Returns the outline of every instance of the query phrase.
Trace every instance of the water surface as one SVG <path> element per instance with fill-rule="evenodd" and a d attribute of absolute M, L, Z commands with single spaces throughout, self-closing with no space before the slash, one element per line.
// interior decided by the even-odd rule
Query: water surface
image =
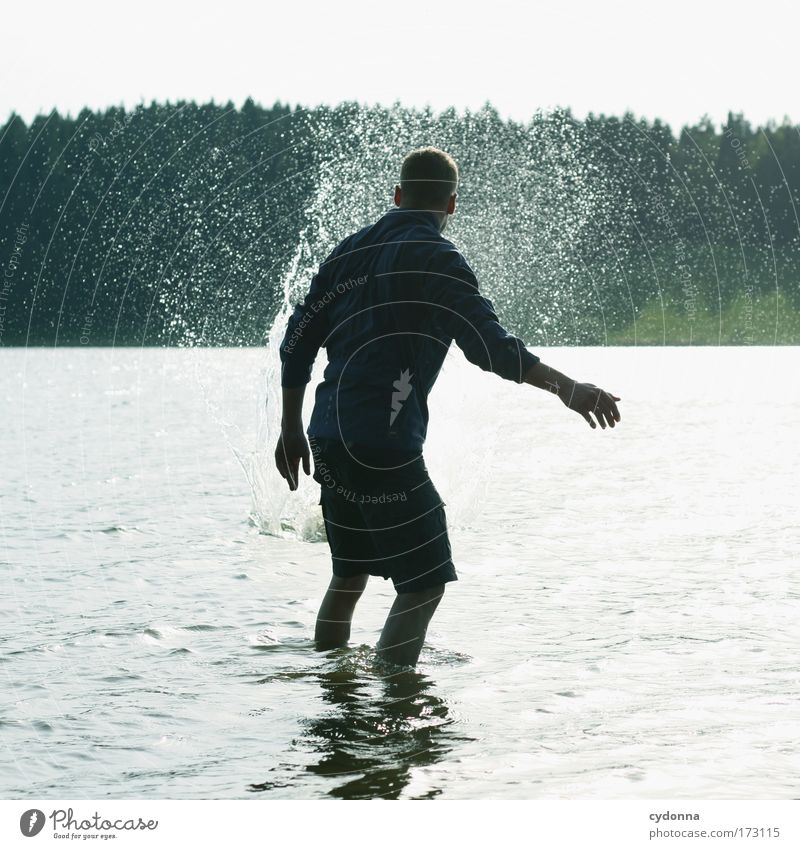
<path fill-rule="evenodd" d="M 351 649 L 319 654 L 310 645 L 315 613 L 330 572 L 310 479 L 292 501 L 274 488 L 262 426 L 263 350 L 0 350 L 4 407 L 0 632 L 0 796 L 95 798 L 482 798 L 796 798 L 800 789 L 797 731 L 800 705 L 796 490 L 799 362 L 797 349 L 570 348 L 537 351 L 547 362 L 622 395 L 623 426 L 613 432 L 594 432 L 552 396 L 480 373 L 454 354 L 433 393 L 427 463 L 447 505 L 459 582 L 447 588 L 416 672 L 396 673 L 374 666 L 371 650 L 392 599 L 391 585 L 373 578 L 357 612 Z"/>

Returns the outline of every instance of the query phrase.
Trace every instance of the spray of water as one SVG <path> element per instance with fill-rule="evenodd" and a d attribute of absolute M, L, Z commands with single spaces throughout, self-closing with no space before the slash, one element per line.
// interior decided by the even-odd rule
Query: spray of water
<path fill-rule="evenodd" d="M 252 491 L 252 520 L 265 533 L 294 535 L 309 540 L 323 538 L 317 486 L 309 483 L 290 495 L 271 458 L 279 431 L 280 390 L 278 349 L 292 306 L 302 298 L 317 267 L 338 241 L 381 216 L 389 207 L 403 155 L 415 147 L 432 144 L 451 152 L 460 165 L 459 208 L 446 233 L 464 252 L 505 325 L 535 347 L 550 343 L 548 325 L 560 325 L 575 309 L 575 281 L 581 279 L 582 323 L 594 322 L 602 335 L 602 310 L 586 317 L 585 265 L 609 209 L 619 212 L 622 201 L 614 185 L 604 184 L 583 129 L 564 113 L 539 114 L 526 128 L 504 124 L 491 109 L 465 115 L 348 107 L 315 114 L 312 132 L 307 134 L 313 166 L 314 194 L 302 218 L 294 254 L 280 284 L 281 304 L 268 335 L 260 381 L 256 446 L 236 448 Z M 437 433 L 449 435 L 427 448 L 437 453 L 438 485 L 447 492 L 448 516 L 454 525 L 468 525 L 476 511 L 496 441 L 497 423 L 483 413 L 481 402 L 462 381 L 447 381 L 453 358 L 463 356 L 452 349 L 434 393 L 446 393 L 448 402 L 438 412 Z M 306 399 L 306 422 L 313 402 L 313 386 L 319 381 L 325 362 L 321 351 Z M 464 472 L 464 450 L 470 453 L 469 475 Z"/>

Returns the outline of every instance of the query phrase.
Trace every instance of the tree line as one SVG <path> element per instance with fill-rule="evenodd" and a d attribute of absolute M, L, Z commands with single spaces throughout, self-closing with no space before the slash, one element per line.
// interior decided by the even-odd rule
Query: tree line
<path fill-rule="evenodd" d="M 504 121 L 490 105 L 472 113 L 344 104 L 304 109 L 278 103 L 266 108 L 248 99 L 243 105 L 181 102 L 37 116 L 29 124 L 13 113 L 0 130 L 0 345 L 260 345 L 279 309 L 303 290 L 314 267 L 337 241 L 387 209 L 404 151 L 431 142 L 451 151 L 461 166 L 460 207 L 450 229 L 509 327 L 532 344 L 797 342 L 800 181 L 800 132 L 787 121 L 754 127 L 738 113 L 717 128 L 708 118 L 676 131 L 662 121 L 593 114 L 579 121 L 567 110 L 535 114 L 529 122 Z"/>

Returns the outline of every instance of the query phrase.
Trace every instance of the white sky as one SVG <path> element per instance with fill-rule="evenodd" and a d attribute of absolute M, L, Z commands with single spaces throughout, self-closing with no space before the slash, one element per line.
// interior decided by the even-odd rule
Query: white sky
<path fill-rule="evenodd" d="M 478 108 L 488 99 L 506 116 L 525 120 L 539 107 L 570 106 L 579 118 L 591 111 L 620 115 L 626 108 L 649 118 L 660 117 L 676 127 L 708 113 L 718 123 L 729 109 L 743 111 L 754 124 L 785 115 L 800 121 L 797 88 L 799 3 L 780 0 L 664 2 L 618 0 L 543 2 L 419 0 L 342 0 L 323 3 L 298 0 L 171 3 L 167 0 L 129 3 L 19 0 L 4 7 L 0 89 L 0 122 L 14 109 L 27 119 L 53 108 L 76 114 L 80 108 L 183 99 L 241 103 L 248 95 L 267 106 L 276 100 L 307 105 L 350 101 Z"/>

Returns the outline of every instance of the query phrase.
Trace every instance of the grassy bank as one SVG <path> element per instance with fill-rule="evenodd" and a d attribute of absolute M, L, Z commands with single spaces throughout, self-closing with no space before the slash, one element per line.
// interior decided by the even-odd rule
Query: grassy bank
<path fill-rule="evenodd" d="M 683 305 L 664 305 L 658 300 L 649 302 L 625 328 L 608 331 L 608 344 L 613 345 L 800 345 L 800 312 L 782 292 L 770 295 L 748 296 L 742 293 L 727 305 L 698 305 L 692 310 Z"/>

